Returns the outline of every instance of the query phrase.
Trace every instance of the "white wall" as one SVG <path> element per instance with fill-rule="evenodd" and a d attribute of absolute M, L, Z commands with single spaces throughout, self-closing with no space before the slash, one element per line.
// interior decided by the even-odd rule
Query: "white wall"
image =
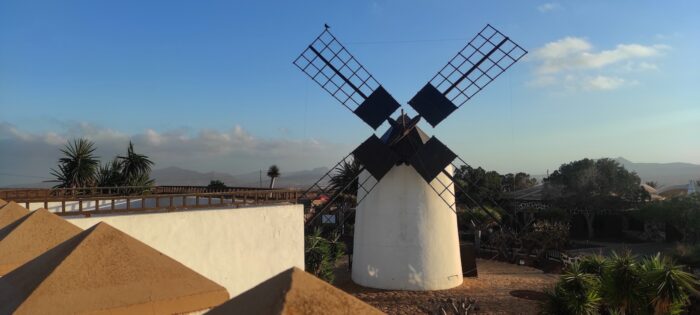
<path fill-rule="evenodd" d="M 352 278 L 357 284 L 382 289 L 417 290 L 434 290 L 447 289 L 460 285 L 463 281 L 460 256 L 456 214 L 415 170 L 412 166 L 400 165 L 391 169 L 357 207 L 355 224 Z M 446 192 L 442 195 L 449 201 L 454 203 L 453 184 L 447 176 L 440 174 L 434 181 L 440 180 L 449 186 L 450 193 Z M 367 177 L 367 172 L 360 175 L 360 183 Z M 445 170 L 452 173 L 452 165 Z M 364 194 L 360 191 L 357 198 L 361 198 Z M 434 182 L 435 187 L 444 187 Z"/>
<path fill-rule="evenodd" d="M 272 206 L 225 209 L 212 209 L 141 214 L 95 215 L 89 218 L 81 217 L 64 217 L 84 230 L 101 221 L 105 222 L 158 250 L 227 288 L 229 294 L 233 297 L 249 289 L 263 281 L 293 266 L 304 269 L 304 238 L 303 205 L 278 205 Z"/>

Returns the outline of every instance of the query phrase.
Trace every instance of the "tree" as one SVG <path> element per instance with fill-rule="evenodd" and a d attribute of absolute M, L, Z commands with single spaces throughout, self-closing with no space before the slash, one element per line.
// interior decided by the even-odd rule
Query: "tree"
<path fill-rule="evenodd" d="M 274 189 L 275 184 L 276 180 L 280 175 L 279 168 L 276 166 L 278 165 L 271 165 L 268 170 L 267 172 L 267 176 L 270 177 L 270 189 Z"/>
<path fill-rule="evenodd" d="M 465 187 L 466 193 L 477 202 L 490 204 L 495 206 L 494 201 L 500 199 L 503 191 L 501 175 L 494 171 L 487 171 L 480 167 L 475 169 L 468 165 L 465 165 L 455 170 L 454 177 L 461 186 Z M 470 204 L 468 198 L 460 190 L 456 190 L 456 197 L 457 201 L 462 204 Z"/>
<path fill-rule="evenodd" d="M 586 218 L 589 239 L 594 238 L 593 224 L 596 214 L 602 211 L 627 209 L 644 200 L 644 191 L 640 186 L 641 181 L 636 173 L 628 171 L 615 160 L 604 158 L 599 160 L 585 159 L 561 165 L 558 170 L 554 171 L 545 181 L 546 185 L 544 192 L 545 198 L 553 201 L 556 205 L 566 209 L 579 211 Z"/>
<path fill-rule="evenodd" d="M 227 186 L 220 180 L 211 180 L 207 188 L 208 191 L 219 191 L 227 189 Z"/>
<path fill-rule="evenodd" d="M 676 228 L 682 233 L 682 242 L 696 244 L 700 239 L 700 194 L 694 194 L 687 196 L 678 196 L 668 199 L 654 202 L 647 204 L 640 209 L 639 216 L 645 220 L 650 220 L 671 225 Z"/>
<path fill-rule="evenodd" d="M 658 183 L 655 181 L 647 181 L 645 184 L 653 188 L 658 188 Z"/>
<path fill-rule="evenodd" d="M 153 184 L 153 180 L 150 179 L 151 168 L 154 163 L 145 155 L 136 153 L 134 150 L 133 144 L 130 140 L 126 155 L 117 157 L 121 167 L 121 184 L 125 186 L 149 186 Z"/>
<path fill-rule="evenodd" d="M 95 148 L 93 142 L 82 138 L 77 140 L 69 141 L 61 151 L 65 155 L 58 162 L 58 169 L 51 169 L 51 173 L 59 183 L 55 188 L 66 188 L 89 187 L 94 185 L 96 180 L 99 162 L 98 157 L 94 155 Z"/>
<path fill-rule="evenodd" d="M 502 175 L 502 179 L 503 187 L 504 191 L 515 191 L 530 188 L 534 186 L 538 183 L 537 179 L 532 177 L 529 174 L 522 172 L 515 173 L 517 174 L 510 173 Z"/>

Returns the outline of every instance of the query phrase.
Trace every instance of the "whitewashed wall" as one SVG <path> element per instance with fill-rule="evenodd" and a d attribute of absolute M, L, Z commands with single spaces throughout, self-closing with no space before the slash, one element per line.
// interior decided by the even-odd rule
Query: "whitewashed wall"
<path fill-rule="evenodd" d="M 391 169 L 357 207 L 355 225 L 352 279 L 360 285 L 383 289 L 414 290 L 440 290 L 455 287 L 461 284 L 463 280 L 461 266 L 456 214 L 415 170 L 412 166 L 400 165 Z M 436 182 L 450 183 L 449 191 L 443 194 L 450 203 L 454 202 L 454 188 L 446 174 L 441 174 L 434 180 L 436 187 L 443 187 Z M 369 175 L 365 170 L 359 177 L 360 183 Z M 446 171 L 452 175 L 452 166 L 447 166 Z M 358 191 L 358 199 L 364 196 L 363 191 Z"/>
<path fill-rule="evenodd" d="M 82 228 L 86 229 L 101 221 L 105 222 L 147 244 L 227 288 L 229 294 L 233 297 L 249 289 L 263 281 L 293 266 L 304 269 L 304 252 L 303 209 L 302 205 L 278 205 L 272 206 L 226 209 L 213 209 L 141 214 L 95 215 L 89 218 L 81 217 L 65 217 L 72 223 Z"/>

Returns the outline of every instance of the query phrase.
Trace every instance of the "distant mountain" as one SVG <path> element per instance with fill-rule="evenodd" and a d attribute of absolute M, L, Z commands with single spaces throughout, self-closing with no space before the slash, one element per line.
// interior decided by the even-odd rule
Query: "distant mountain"
<path fill-rule="evenodd" d="M 614 159 L 627 169 L 627 170 L 634 171 L 639 175 L 643 182 L 650 181 L 655 181 L 664 186 L 669 185 L 686 184 L 691 180 L 700 180 L 700 165 L 688 163 L 636 163 L 621 157 Z"/>
<path fill-rule="evenodd" d="M 195 186 L 208 185 L 211 180 L 219 180 L 230 186 L 239 186 L 235 184 L 236 178 L 230 174 L 218 172 L 210 172 L 204 173 L 185 169 L 176 167 L 168 167 L 163 169 L 156 169 L 152 171 L 151 176 L 156 181 L 156 185 L 190 185 Z"/>
<path fill-rule="evenodd" d="M 208 185 L 211 180 L 219 180 L 230 186 L 257 187 L 261 186 L 261 174 L 262 176 L 262 187 L 268 187 L 269 183 L 269 179 L 264 170 L 262 174 L 259 171 L 235 175 L 219 172 L 210 172 L 204 173 L 176 167 L 170 167 L 162 169 L 157 169 L 152 171 L 151 177 L 156 180 L 156 185 L 192 185 L 199 186 Z M 314 168 L 316 169 L 291 172 L 286 172 L 281 169 L 281 175 L 277 182 L 277 187 L 288 187 L 303 188 L 311 185 L 328 171 L 327 167 Z"/>
<path fill-rule="evenodd" d="M 277 187 L 304 188 L 313 184 L 323 176 L 329 169 L 325 167 L 319 167 L 311 170 L 307 170 L 291 172 L 286 172 L 281 169 L 281 174 L 276 183 Z M 245 186 L 256 187 L 260 186 L 261 173 L 259 172 L 252 172 L 243 174 L 235 175 L 237 186 Z M 266 170 L 262 170 L 262 187 L 269 187 L 269 178 L 266 174 Z"/>

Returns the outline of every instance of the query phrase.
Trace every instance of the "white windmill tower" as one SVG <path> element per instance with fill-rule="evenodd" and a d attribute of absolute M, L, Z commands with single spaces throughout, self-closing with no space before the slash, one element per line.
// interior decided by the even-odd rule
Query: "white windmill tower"
<path fill-rule="evenodd" d="M 446 289 L 462 284 L 462 267 L 457 229 L 455 190 L 463 192 L 467 200 L 479 206 L 453 178 L 454 161 L 465 162 L 435 137 L 429 137 L 416 125 L 423 117 L 433 128 L 526 54 L 525 50 L 488 24 L 408 102 L 418 115 L 412 118 L 402 112 L 396 119 L 389 117 L 401 106 L 326 28 L 302 53 L 293 63 L 375 130 L 386 121 L 391 125 L 382 137 L 371 136 L 340 162 L 306 192 L 303 196 L 311 200 L 324 193 L 329 201 L 308 216 L 307 225 L 312 225 L 327 212 L 340 212 L 344 208 L 337 203 L 348 190 L 357 189 L 352 274 L 352 279 L 360 285 L 382 289 L 431 290 Z M 333 171 L 340 165 L 357 163 L 357 183 L 329 189 Z"/>

